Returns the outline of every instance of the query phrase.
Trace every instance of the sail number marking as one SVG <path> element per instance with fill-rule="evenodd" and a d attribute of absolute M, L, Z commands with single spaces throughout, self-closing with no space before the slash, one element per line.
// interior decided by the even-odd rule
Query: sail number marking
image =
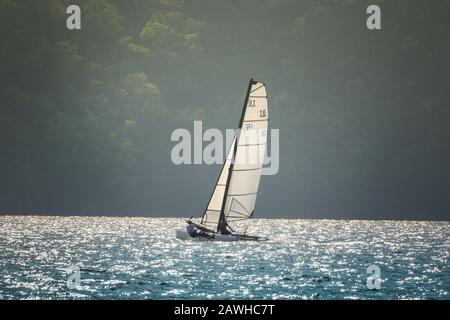
<path fill-rule="evenodd" d="M 261 109 L 260 112 L 260 118 L 262 118 L 266 117 L 266 109 Z"/>
<path fill-rule="evenodd" d="M 256 100 L 253 99 L 249 99 L 248 103 L 248 107 L 256 107 Z"/>

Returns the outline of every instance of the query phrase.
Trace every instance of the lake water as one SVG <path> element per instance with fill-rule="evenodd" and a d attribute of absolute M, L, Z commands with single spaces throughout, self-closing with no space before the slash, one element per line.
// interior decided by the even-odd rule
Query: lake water
<path fill-rule="evenodd" d="M 248 223 L 248 233 L 265 235 L 271 239 L 266 242 L 200 242 L 175 240 L 175 229 L 185 227 L 182 219 L 79 217 L 0 216 L 0 299 L 267 299 L 449 299 L 450 284 L 449 251 L 450 222 L 360 221 L 309 220 L 254 220 Z M 367 278 L 379 267 L 381 280 L 379 289 L 368 289 Z M 369 285 L 374 284 L 373 278 L 369 278 Z"/>

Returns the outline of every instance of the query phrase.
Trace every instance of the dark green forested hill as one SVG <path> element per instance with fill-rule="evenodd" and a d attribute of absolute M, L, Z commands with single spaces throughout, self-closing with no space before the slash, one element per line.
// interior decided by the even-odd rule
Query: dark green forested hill
<path fill-rule="evenodd" d="M 195 0 L 39 0 L 0 0 L 0 213 L 13 213 L 183 216 L 198 215 L 203 210 L 219 170 L 218 166 L 174 166 L 170 160 L 170 134 L 176 127 L 193 128 L 193 120 L 202 120 L 204 127 L 233 128 L 237 125 L 248 80 L 251 76 L 267 83 L 270 97 L 271 128 L 280 128 L 280 173 L 263 177 L 256 214 L 269 217 L 449 219 L 450 212 L 450 2 L 442 0 L 360 0 L 239 0 L 227 1 Z M 370 31 L 366 28 L 366 7 L 376 3 L 382 8 L 382 30 Z M 82 9 L 82 29 L 70 31 L 66 28 L 66 6 L 75 3 Z"/>

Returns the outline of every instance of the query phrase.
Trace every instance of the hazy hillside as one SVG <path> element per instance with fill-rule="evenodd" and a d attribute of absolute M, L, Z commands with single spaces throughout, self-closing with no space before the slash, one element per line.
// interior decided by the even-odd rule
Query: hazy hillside
<path fill-rule="evenodd" d="M 194 120 L 203 120 L 203 128 L 233 128 L 237 126 L 248 81 L 251 76 L 267 84 L 270 97 L 270 127 L 280 129 L 280 171 L 278 175 L 263 177 L 255 213 L 261 217 L 450 219 L 450 19 L 450 2 L 446 1 L 261 0 L 229 1 L 193 0 L 94 0 L 76 1 L 82 9 L 82 31 L 69 31 L 66 27 L 66 7 L 74 1 L 56 0 L 25 1 L 17 0 L 0 0 L 0 19 L 0 212 L 16 213 L 175 216 L 199 215 L 205 207 L 220 166 L 174 166 L 170 159 L 170 132 L 179 127 L 192 129 Z M 366 27 L 366 6 L 377 3 L 382 9 L 382 31 L 369 31 Z"/>

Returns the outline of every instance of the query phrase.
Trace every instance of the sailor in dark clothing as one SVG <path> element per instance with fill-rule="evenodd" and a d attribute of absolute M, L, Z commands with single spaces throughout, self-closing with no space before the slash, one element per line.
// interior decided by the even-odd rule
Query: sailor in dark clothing
<path fill-rule="evenodd" d="M 187 228 L 186 226 L 187 232 L 191 237 L 195 237 L 199 235 L 198 234 L 196 231 L 195 225 L 190 221 L 186 222 L 188 223 Z"/>
<path fill-rule="evenodd" d="M 230 235 L 231 233 L 228 229 L 229 227 L 227 223 L 225 222 L 227 221 L 220 221 L 218 225 L 218 231 L 223 235 Z"/>

